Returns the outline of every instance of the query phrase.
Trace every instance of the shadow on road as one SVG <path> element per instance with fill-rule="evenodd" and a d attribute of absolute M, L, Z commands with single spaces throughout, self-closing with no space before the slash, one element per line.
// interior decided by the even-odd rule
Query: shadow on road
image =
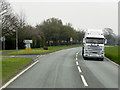
<path fill-rule="evenodd" d="M 91 61 L 105 61 L 103 60 L 102 60 L 94 58 L 90 59 L 92 58 L 86 58 L 88 59 L 84 59 L 82 60 Z"/>

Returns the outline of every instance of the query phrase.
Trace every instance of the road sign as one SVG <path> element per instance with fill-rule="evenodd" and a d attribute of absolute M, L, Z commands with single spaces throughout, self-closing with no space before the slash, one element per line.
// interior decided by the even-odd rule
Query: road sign
<path fill-rule="evenodd" d="M 25 49 L 27 50 L 31 50 L 30 42 L 31 44 L 32 42 L 32 40 L 25 40 L 23 41 L 25 44 Z"/>
<path fill-rule="evenodd" d="M 71 36 L 70 39 L 71 43 L 73 40 L 73 38 Z"/>
<path fill-rule="evenodd" d="M 25 40 L 22 42 L 27 43 L 32 43 L 32 40 Z"/>

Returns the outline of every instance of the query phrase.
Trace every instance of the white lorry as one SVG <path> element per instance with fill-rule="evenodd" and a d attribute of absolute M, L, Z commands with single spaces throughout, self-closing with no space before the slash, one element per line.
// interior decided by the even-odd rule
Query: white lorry
<path fill-rule="evenodd" d="M 98 60 L 103 60 L 104 58 L 104 45 L 107 41 L 105 38 L 103 33 L 102 30 L 88 29 L 85 33 L 85 35 L 83 39 L 83 45 L 84 43 L 82 50 L 82 55 L 84 59 L 93 58 L 94 58 Z"/>

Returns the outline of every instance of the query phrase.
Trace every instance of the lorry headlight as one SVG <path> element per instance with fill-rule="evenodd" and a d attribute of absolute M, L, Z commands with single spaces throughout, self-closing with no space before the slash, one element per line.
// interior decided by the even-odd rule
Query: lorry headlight
<path fill-rule="evenodd" d="M 103 50 L 102 52 L 101 50 L 101 54 L 104 54 Z"/>

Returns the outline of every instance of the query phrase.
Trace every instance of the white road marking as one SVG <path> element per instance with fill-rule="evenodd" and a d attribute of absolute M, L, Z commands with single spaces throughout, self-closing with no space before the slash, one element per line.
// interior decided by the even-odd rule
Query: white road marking
<path fill-rule="evenodd" d="M 79 72 L 81 73 L 82 72 L 79 66 L 77 67 Z"/>
<path fill-rule="evenodd" d="M 11 83 L 24 73 L 32 67 L 40 61 L 37 61 L 35 62 L 24 70 L 18 74 L 10 80 L 4 85 L 1 87 L 0 86 L 0 90 L 3 90 L 1 89 L 5 88 Z"/>
<path fill-rule="evenodd" d="M 39 56 L 40 55 L 37 55 L 37 59 Z"/>
<path fill-rule="evenodd" d="M 82 71 L 77 60 L 78 60 L 77 56 L 78 58 L 78 53 L 80 52 L 76 53 L 76 63 L 79 73 L 83 72 Z M 82 83 L 83 81 L 84 86 L 88 86 L 88 85 L 83 75 L 81 75 Z"/>
<path fill-rule="evenodd" d="M 106 57 L 104 58 L 117 66 L 120 66 L 118 64 L 109 59 L 109 58 Z"/>
<path fill-rule="evenodd" d="M 81 75 L 81 78 L 83 82 L 84 86 L 88 86 L 88 85 L 83 75 Z"/>
<path fill-rule="evenodd" d="M 79 64 L 77 60 L 76 63 L 77 67 Z"/>
<path fill-rule="evenodd" d="M 77 59 L 78 55 L 79 52 L 77 52 L 76 55 L 76 60 L 78 60 L 78 57 Z"/>
<path fill-rule="evenodd" d="M 76 60 L 79 60 L 77 58 L 76 56 Z"/>

